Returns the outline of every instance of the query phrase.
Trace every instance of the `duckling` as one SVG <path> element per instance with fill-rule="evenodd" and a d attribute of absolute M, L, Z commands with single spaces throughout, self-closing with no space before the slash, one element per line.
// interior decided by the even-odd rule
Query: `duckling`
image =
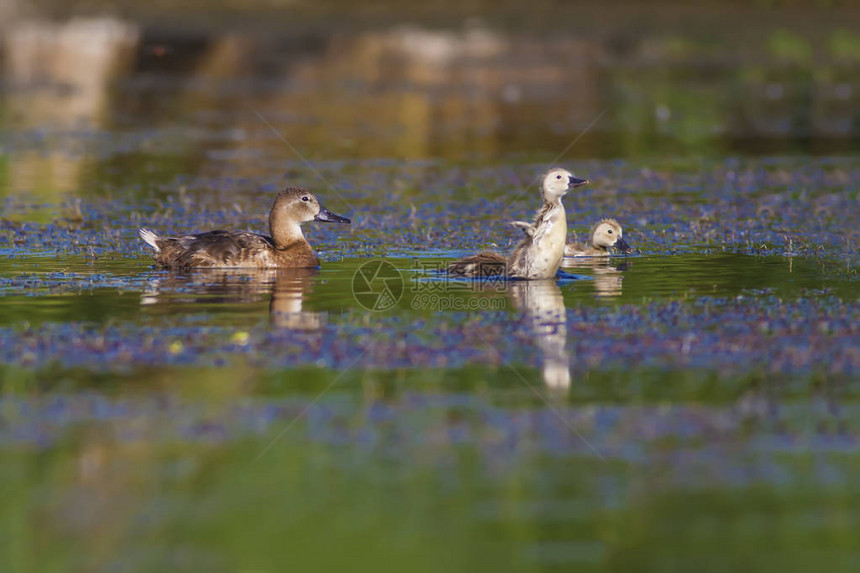
<path fill-rule="evenodd" d="M 312 221 L 351 223 L 350 219 L 335 214 L 322 207 L 314 195 L 301 188 L 291 187 L 277 194 L 269 215 L 269 225 L 271 237 L 249 232 L 216 230 L 194 235 L 174 237 L 160 237 L 150 230 L 143 228 L 139 229 L 139 235 L 143 241 L 154 248 L 156 264 L 167 269 L 186 269 L 202 267 L 220 268 L 303 268 L 319 266 L 319 259 L 303 235 L 300 223 Z"/>
<path fill-rule="evenodd" d="M 482 278 L 503 276 L 533 280 L 554 278 L 561 264 L 567 232 L 566 215 L 561 199 L 568 192 L 568 188 L 576 188 L 587 184 L 589 180 L 577 178 L 563 168 L 553 168 L 544 176 L 542 184 L 543 206 L 537 213 L 532 223 L 516 222 L 524 230 L 524 236 L 516 246 L 510 256 L 506 257 L 498 253 L 484 252 L 464 258 L 449 265 L 448 274 Z"/>
<path fill-rule="evenodd" d="M 617 249 L 626 254 L 631 252 L 632 248 L 626 243 L 622 237 L 622 229 L 620 224 L 614 219 L 603 219 L 593 227 L 591 235 L 591 244 L 586 245 L 581 243 L 567 243 L 564 248 L 564 256 L 569 257 L 586 257 L 609 256 L 613 248 Z"/>

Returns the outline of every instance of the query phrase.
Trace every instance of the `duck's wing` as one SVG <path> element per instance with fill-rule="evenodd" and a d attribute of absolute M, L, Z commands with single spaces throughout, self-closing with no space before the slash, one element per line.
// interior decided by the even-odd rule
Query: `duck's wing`
<path fill-rule="evenodd" d="M 272 240 L 256 233 L 216 230 L 200 234 L 159 239 L 160 251 L 156 260 L 165 267 L 183 269 L 202 267 L 266 267 L 277 266 L 272 255 Z"/>
<path fill-rule="evenodd" d="M 490 278 L 504 276 L 507 274 L 507 259 L 503 256 L 497 253 L 487 252 L 483 252 L 478 254 L 469 256 L 450 264 L 447 269 L 449 274 L 460 276 L 478 278 Z"/>
<path fill-rule="evenodd" d="M 535 231 L 535 226 L 531 223 L 523 221 L 512 221 L 509 223 L 513 226 L 522 230 L 524 234 L 530 237 L 534 235 Z"/>

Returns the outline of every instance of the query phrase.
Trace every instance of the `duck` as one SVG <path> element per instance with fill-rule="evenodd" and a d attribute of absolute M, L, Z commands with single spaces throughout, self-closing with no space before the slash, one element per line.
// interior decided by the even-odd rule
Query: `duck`
<path fill-rule="evenodd" d="M 350 224 L 350 219 L 333 213 L 322 206 L 315 195 L 300 187 L 290 187 L 276 194 L 269 216 L 269 236 L 243 231 L 215 230 L 197 234 L 163 238 L 147 228 L 140 228 L 138 232 L 141 239 L 154 249 L 154 257 L 157 265 L 167 270 L 186 270 L 194 268 L 307 268 L 319 266 L 319 259 L 303 234 L 300 224 L 311 221 L 330 222 Z"/>
<path fill-rule="evenodd" d="M 576 242 L 568 242 L 564 248 L 564 257 L 605 257 L 610 255 L 614 248 L 625 254 L 630 253 L 632 249 L 623 238 L 621 225 L 614 219 L 609 218 L 600 220 L 592 229 L 589 245 Z"/>
<path fill-rule="evenodd" d="M 543 204 L 531 223 L 517 222 L 525 234 L 508 257 L 494 252 L 482 252 L 451 263 L 446 270 L 450 275 L 477 278 L 504 277 L 516 279 L 537 280 L 555 278 L 562 261 L 567 232 L 566 213 L 561 200 L 570 188 L 576 188 L 590 183 L 587 179 L 578 178 L 563 168 L 552 168 L 543 176 L 541 189 Z"/>

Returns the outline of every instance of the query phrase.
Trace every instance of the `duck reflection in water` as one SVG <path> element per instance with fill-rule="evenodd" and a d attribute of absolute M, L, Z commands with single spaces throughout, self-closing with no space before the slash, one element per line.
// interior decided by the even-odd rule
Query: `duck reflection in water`
<path fill-rule="evenodd" d="M 596 295 L 600 297 L 615 297 L 622 295 L 622 287 L 623 273 L 632 263 L 626 262 L 619 264 L 613 264 L 605 258 L 581 258 L 565 257 L 562 263 L 562 268 L 566 271 L 585 271 L 592 276 Z"/>
<path fill-rule="evenodd" d="M 567 345 L 566 311 L 561 291 L 555 280 L 541 280 L 537 281 L 513 281 L 509 283 L 509 296 L 515 307 L 522 313 L 533 334 L 536 344 L 541 351 L 543 360 L 542 373 L 544 383 L 552 390 L 566 390 L 570 385 L 569 355 Z"/>
<path fill-rule="evenodd" d="M 274 326 L 298 330 L 319 330 L 323 323 L 323 314 L 316 312 L 303 310 L 303 304 L 306 296 L 312 291 L 314 278 L 320 271 L 316 268 L 274 268 L 270 269 L 199 269 L 192 272 L 170 272 L 158 277 L 151 282 L 149 288 L 141 295 L 141 304 L 174 313 L 192 305 L 197 313 L 202 305 L 224 305 L 260 303 L 268 298 L 270 321 Z"/>

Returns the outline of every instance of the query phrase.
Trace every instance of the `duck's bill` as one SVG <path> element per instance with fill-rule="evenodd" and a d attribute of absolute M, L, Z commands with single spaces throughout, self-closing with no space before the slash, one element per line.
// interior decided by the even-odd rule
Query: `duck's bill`
<path fill-rule="evenodd" d="M 625 254 L 631 253 L 633 249 L 621 238 L 616 241 L 615 248 L 621 252 Z"/>
<path fill-rule="evenodd" d="M 575 188 L 583 186 L 589 184 L 589 180 L 575 177 L 570 177 L 569 181 L 569 185 L 571 188 Z"/>
<path fill-rule="evenodd" d="M 351 220 L 350 219 L 333 213 L 325 208 L 321 207 L 319 213 L 313 218 L 317 221 L 326 222 L 331 222 L 351 224 Z"/>

